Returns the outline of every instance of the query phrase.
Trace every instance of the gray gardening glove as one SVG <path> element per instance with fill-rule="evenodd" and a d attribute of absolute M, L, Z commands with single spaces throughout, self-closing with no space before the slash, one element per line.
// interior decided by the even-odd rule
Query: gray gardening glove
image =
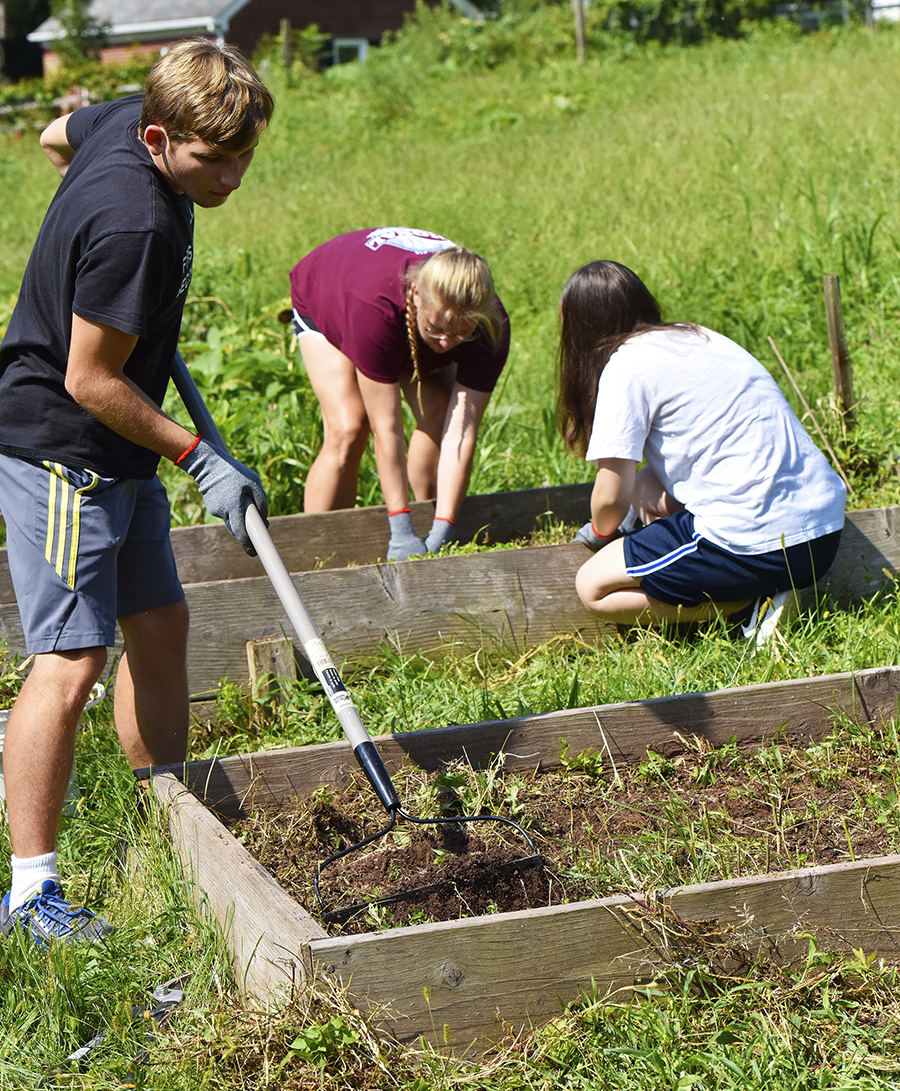
<path fill-rule="evenodd" d="M 267 499 L 260 479 L 256 473 L 202 438 L 199 443 L 176 463 L 196 480 L 208 512 L 222 520 L 250 557 L 257 555 L 246 529 L 244 512 L 249 503 L 254 503 L 265 521 L 267 514 Z"/>
<path fill-rule="evenodd" d="M 587 546 L 592 552 L 596 552 L 605 545 L 641 528 L 643 524 L 632 507 L 614 533 L 605 537 L 599 536 L 594 530 L 592 520 L 580 528 L 573 539 L 573 542 L 579 542 Z"/>
<path fill-rule="evenodd" d="M 644 527 L 644 525 L 633 507 L 629 507 L 629 511 L 623 519 L 618 528 L 621 535 L 628 535 Z"/>
<path fill-rule="evenodd" d="M 437 553 L 444 545 L 456 540 L 456 527 L 452 521 L 440 518 L 434 518 L 431 529 L 425 539 L 425 545 L 428 552 Z"/>
<path fill-rule="evenodd" d="M 388 550 L 388 560 L 402 561 L 416 555 L 423 555 L 428 551 L 424 541 L 417 537 L 413 528 L 410 514 L 408 510 L 388 515 L 391 535 Z"/>

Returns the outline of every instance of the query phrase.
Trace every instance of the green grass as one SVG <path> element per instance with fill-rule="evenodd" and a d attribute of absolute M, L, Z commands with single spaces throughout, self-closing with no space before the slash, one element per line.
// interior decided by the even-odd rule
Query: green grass
<path fill-rule="evenodd" d="M 142 1044 L 128 1017 L 132 1005 L 166 977 L 193 971 L 185 1001 L 152 1054 L 156 1066 L 143 1069 L 144 1087 L 234 1089 L 345 1087 L 452 1089 L 468 1080 L 485 1089 L 607 1087 L 635 1089 L 677 1085 L 684 1075 L 703 1079 L 681 1087 L 744 1086 L 751 1088 L 888 1087 L 897 1063 L 895 971 L 813 952 L 809 966 L 789 973 L 761 966 L 738 981 L 722 979 L 702 949 L 695 959 L 665 967 L 657 988 L 602 1004 L 588 999 L 499 1059 L 451 1062 L 430 1051 L 373 1046 L 368 1026 L 342 995 L 318 995 L 309 1010 L 289 1004 L 264 1013 L 241 1003 L 220 942 L 190 907 L 189 891 L 172 858 L 160 815 L 144 821 L 135 814 L 133 778 L 117 746 L 108 700 L 87 715 L 78 743 L 79 813 L 65 821 L 59 848 L 72 893 L 115 920 L 120 928 L 108 947 L 45 955 L 7 943 L 0 945 L 0 1089 L 33 1087 L 35 1076 L 102 1029 L 111 1029 L 88 1074 L 71 1077 L 65 1087 L 113 1088 Z M 639 631 L 598 651 L 561 639 L 522 658 L 504 648 L 487 648 L 476 656 L 435 665 L 402 648 L 386 652 L 379 666 L 344 673 L 370 731 L 406 730 L 607 701 L 639 698 L 898 662 L 900 591 L 893 585 L 854 612 L 839 611 L 827 602 L 793 622 L 773 649 L 755 658 L 716 627 L 695 638 Z M 194 736 L 193 751 L 237 752 L 336 737 L 337 727 L 320 692 L 300 684 L 285 711 L 272 704 L 255 705 L 253 723 L 245 719 L 247 699 L 226 687 L 219 731 Z M 807 750 L 809 775 L 839 776 L 842 765 L 864 751 L 896 773 L 895 728 L 888 724 L 881 744 L 840 721 L 834 739 Z M 629 848 L 628 867 L 650 877 L 673 867 L 669 842 L 648 837 Z M 889 800 L 873 799 L 867 812 L 847 817 L 852 822 L 895 820 Z M 672 811 L 673 823 L 703 838 L 702 820 Z M 125 844 L 142 850 L 139 871 L 131 875 L 121 861 Z M 779 781 L 772 747 L 759 760 L 761 777 Z M 640 775 L 655 777 L 665 791 L 665 769 L 648 762 Z M 824 1058 L 815 1043 L 822 1041 L 842 1043 Z M 8 853 L 5 830 L 0 831 L 0 860 Z M 720 757 L 706 755 L 711 776 Z M 280 1084 L 273 1075 L 285 1061 Z"/>
<path fill-rule="evenodd" d="M 398 222 L 442 231 L 486 255 L 513 320 L 513 355 L 486 419 L 472 489 L 481 492 L 585 479 L 585 467 L 562 451 L 552 415 L 556 305 L 565 277 L 587 259 L 611 256 L 635 267 L 659 295 L 670 317 L 704 322 L 734 337 L 763 360 L 799 408 L 766 339 L 773 337 L 852 477 L 854 507 L 898 502 L 897 330 L 900 308 L 895 120 L 900 110 L 900 31 L 850 29 L 803 39 L 779 29 L 690 49 L 609 50 L 581 65 L 559 59 L 461 72 L 385 50 L 363 72 L 309 79 L 288 91 L 276 74 L 277 116 L 243 187 L 222 210 L 198 213 L 196 271 L 184 332 L 185 349 L 234 453 L 261 469 L 278 512 L 295 511 L 320 424 L 295 351 L 273 316 L 287 297 L 289 268 L 309 249 L 339 231 Z M 40 1073 L 103 1028 L 111 1030 L 89 1071 L 59 1080 L 59 1087 L 117 1087 L 143 1041 L 129 1021 L 131 1006 L 167 976 L 193 971 L 186 999 L 140 1073 L 141 1086 L 168 1089 L 399 1088 L 404 1091 L 475 1087 L 492 1090 L 796 1088 L 900 1088 L 895 970 L 811 950 L 808 964 L 788 973 L 761 966 L 734 983 L 701 957 L 664 968 L 657 989 L 604 1002 L 588 997 L 522 1043 L 481 1061 L 447 1060 L 434 1051 L 381 1047 L 343 995 L 329 995 L 263 1012 L 243 1004 L 218 938 L 194 913 L 158 816 L 136 817 L 131 774 L 117 746 L 108 701 L 87 715 L 78 744 L 80 811 L 64 824 L 59 850 L 70 888 L 120 925 L 108 949 L 38 953 L 0 944 L 0 1091 L 33 1087 Z M 347 681 L 373 734 L 899 663 L 900 605 L 894 584 L 856 611 L 842 611 L 826 600 L 792 624 L 774 649 L 755 658 L 717 626 L 694 638 L 636 631 L 596 651 L 564 638 L 524 656 L 501 646 L 435 665 L 406 647 L 386 649 L 379 663 L 347 673 Z M 256 705 L 226 686 L 218 728 L 195 732 L 193 754 L 230 753 L 332 739 L 339 732 L 320 691 L 301 683 L 285 707 Z M 0 180 L 15 199 L 0 203 L 0 328 L 55 182 L 31 132 L 0 140 Z M 821 277 L 839 273 L 860 414 L 857 435 L 844 435 L 834 412 Z M 202 519 L 200 501 L 175 470 L 166 471 L 180 522 Z M 133 875 L 120 862 L 122 843 L 143 848 L 141 868 Z M 378 502 L 377 481 L 369 463 L 361 481 L 361 499 Z M 6 884 L 7 833 L 0 828 L 0 888 Z M 841 749 L 812 756 L 825 768 L 841 761 Z"/>
<path fill-rule="evenodd" d="M 585 260 L 611 256 L 635 267 L 659 296 L 669 317 L 703 322 L 737 339 L 769 367 L 799 413 L 804 413 L 768 342 L 773 338 L 852 478 L 854 508 L 897 502 L 900 486 L 893 460 L 900 447 L 892 393 L 899 381 L 895 344 L 900 305 L 894 125 L 900 94 L 894 77 L 900 45 L 897 28 L 846 28 L 800 39 L 788 26 L 755 30 L 747 39 L 686 48 L 606 51 L 582 65 L 561 58 L 463 72 L 395 50 L 377 51 L 362 73 L 348 67 L 330 78 L 308 76 L 288 89 L 277 69 L 270 76 L 278 101 L 275 120 L 240 191 L 220 210 L 198 210 L 193 298 L 183 333 L 190 362 L 210 351 L 244 376 L 229 405 L 222 405 L 213 364 L 200 367 L 202 386 L 235 452 L 263 470 L 276 513 L 297 510 L 301 485 L 317 444 L 317 414 L 296 353 L 273 316 L 289 295 L 288 272 L 305 252 L 341 230 L 406 222 L 444 232 L 486 255 L 513 321 L 513 351 L 500 388 L 490 404 L 472 489 L 480 491 L 584 479 L 585 467 L 564 453 L 552 422 L 556 306 L 565 277 Z M 0 208 L 0 307 L 14 295 L 55 179 L 31 131 L 0 139 L 0 173 L 17 197 Z M 857 435 L 846 438 L 834 413 L 822 277 L 839 273 L 860 419 Z M 267 399 L 281 425 L 274 441 L 257 407 L 275 372 L 283 386 Z M 360 502 L 381 499 L 370 459 L 361 481 Z M 181 522 L 203 518 L 195 495 L 175 513 Z M 255 423 L 234 423 L 231 415 L 255 416 Z M 252 378 L 261 360 L 265 384 Z"/>

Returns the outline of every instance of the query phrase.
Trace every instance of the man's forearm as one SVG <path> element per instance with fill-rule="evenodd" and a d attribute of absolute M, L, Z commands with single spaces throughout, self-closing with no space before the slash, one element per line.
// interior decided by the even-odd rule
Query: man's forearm
<path fill-rule="evenodd" d="M 127 377 L 100 373 L 92 376 L 90 382 L 79 383 L 70 393 L 85 410 L 120 435 L 174 462 L 184 451 L 193 438 L 193 434 L 168 416 Z"/>

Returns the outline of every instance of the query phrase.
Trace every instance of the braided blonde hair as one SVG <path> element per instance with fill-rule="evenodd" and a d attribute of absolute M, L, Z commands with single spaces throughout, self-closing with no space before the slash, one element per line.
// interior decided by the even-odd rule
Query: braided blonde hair
<path fill-rule="evenodd" d="M 474 321 L 476 330 L 484 327 L 494 345 L 498 344 L 502 333 L 503 317 L 497 300 L 493 279 L 487 263 L 476 253 L 463 247 L 453 246 L 434 253 L 420 263 L 408 269 L 406 275 L 406 325 L 413 365 L 413 378 L 419 389 L 421 385 L 417 340 L 416 307 L 413 289 L 430 305 L 439 306 L 468 321 Z"/>

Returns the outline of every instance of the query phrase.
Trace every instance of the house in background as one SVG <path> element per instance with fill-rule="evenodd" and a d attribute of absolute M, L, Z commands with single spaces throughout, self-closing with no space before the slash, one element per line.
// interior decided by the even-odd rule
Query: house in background
<path fill-rule="evenodd" d="M 263 34 L 277 34 L 284 18 L 297 30 L 315 23 L 331 40 L 335 60 L 355 56 L 364 57 L 369 44 L 377 44 L 386 31 L 400 29 L 406 15 L 416 9 L 414 0 L 242 0 L 93 0 L 88 13 L 95 20 L 110 27 L 101 59 L 108 63 L 123 61 L 136 53 L 146 55 L 162 50 L 187 37 L 205 35 L 236 46 L 249 56 Z M 58 20 L 51 16 L 27 36 L 28 40 L 44 46 L 44 71 L 50 71 L 59 65 L 59 58 L 51 46 L 65 34 Z M 472 0 L 451 0 L 454 6 L 471 18 L 482 14 Z"/>

